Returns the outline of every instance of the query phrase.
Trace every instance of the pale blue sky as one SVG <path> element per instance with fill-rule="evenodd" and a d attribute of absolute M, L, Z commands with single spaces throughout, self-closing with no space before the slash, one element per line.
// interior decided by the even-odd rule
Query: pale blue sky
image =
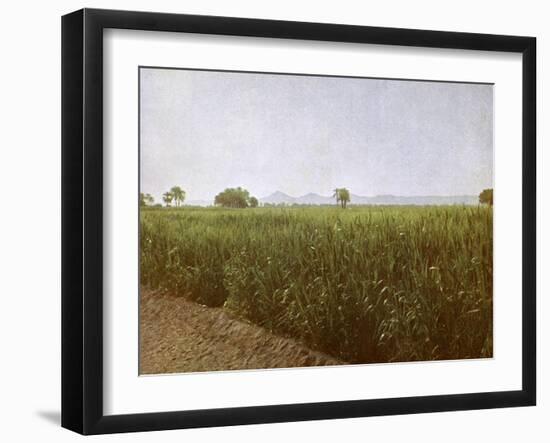
<path fill-rule="evenodd" d="M 312 192 L 328 196 L 335 187 L 347 187 L 354 194 L 370 196 L 384 194 L 405 195 L 477 195 L 484 188 L 493 187 L 493 85 L 392 80 L 342 78 L 141 68 L 140 72 L 141 138 L 141 190 L 154 195 L 157 202 L 164 191 L 177 184 L 187 191 L 187 200 L 209 200 L 226 187 L 243 186 L 260 199 L 277 190 L 296 196 Z"/>

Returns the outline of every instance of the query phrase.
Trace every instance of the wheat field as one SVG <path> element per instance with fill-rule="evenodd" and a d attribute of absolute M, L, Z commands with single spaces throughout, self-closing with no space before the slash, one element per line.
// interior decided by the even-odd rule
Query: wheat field
<path fill-rule="evenodd" d="M 204 305 L 222 307 L 235 316 L 258 325 L 278 335 L 295 338 L 310 347 L 350 363 L 367 363 L 492 357 L 493 223 L 492 207 L 486 206 L 364 206 L 345 209 L 334 207 L 251 208 L 245 209 L 198 208 L 143 208 L 140 214 L 140 279 L 143 286 L 177 295 Z"/>

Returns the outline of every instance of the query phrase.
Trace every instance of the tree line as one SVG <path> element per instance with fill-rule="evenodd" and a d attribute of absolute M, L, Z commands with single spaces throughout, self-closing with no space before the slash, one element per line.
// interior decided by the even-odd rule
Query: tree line
<path fill-rule="evenodd" d="M 241 187 L 235 188 L 227 188 L 215 196 L 214 203 L 216 206 L 220 206 L 228 208 L 255 208 L 259 206 L 259 202 L 257 198 L 250 195 L 249 191 Z M 186 192 L 179 186 L 175 186 L 163 194 L 162 198 L 166 207 L 172 207 L 173 202 L 176 208 L 181 206 L 185 200 L 186 196 Z M 336 188 L 333 195 L 336 199 L 336 203 L 345 209 L 350 201 L 350 192 L 345 188 Z M 151 194 L 145 193 L 140 193 L 140 206 L 153 206 L 158 207 L 162 205 L 155 203 L 154 198 Z M 271 204 L 266 204 L 266 206 L 276 206 Z"/>
<path fill-rule="evenodd" d="M 259 206 L 259 202 L 257 198 L 250 195 L 249 191 L 241 187 L 235 188 L 227 188 L 215 196 L 214 205 L 229 208 L 255 208 Z M 186 192 L 179 186 L 173 186 L 170 190 L 164 193 L 162 197 L 164 203 L 166 207 L 172 207 L 173 203 L 175 207 L 179 207 L 184 203 L 186 196 Z M 332 197 L 336 199 L 336 204 L 343 209 L 347 209 L 347 205 L 351 200 L 351 192 L 346 188 L 335 188 Z M 493 188 L 483 190 L 479 195 L 479 203 L 493 206 Z M 159 204 L 155 204 L 152 194 L 140 193 L 140 206 L 162 206 Z M 264 206 L 276 206 L 278 205 L 266 203 Z"/>

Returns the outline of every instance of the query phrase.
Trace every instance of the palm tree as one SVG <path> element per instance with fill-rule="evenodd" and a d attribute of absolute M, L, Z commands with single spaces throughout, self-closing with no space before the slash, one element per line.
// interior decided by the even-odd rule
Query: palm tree
<path fill-rule="evenodd" d="M 175 186 L 170 189 L 170 193 L 172 194 L 174 200 L 177 207 L 181 206 L 180 205 L 185 199 L 186 194 L 185 191 L 178 186 Z"/>
<path fill-rule="evenodd" d="M 336 200 L 337 206 L 340 202 L 340 190 L 339 188 L 335 188 L 332 197 L 336 198 Z"/>
<path fill-rule="evenodd" d="M 333 196 L 336 198 L 337 206 L 339 203 L 344 210 L 347 206 L 347 203 L 351 201 L 349 189 L 343 188 L 335 188 L 334 191 Z"/>
<path fill-rule="evenodd" d="M 168 208 L 170 206 L 173 199 L 174 198 L 171 192 L 167 192 L 163 194 L 163 200 L 165 203 Z"/>
<path fill-rule="evenodd" d="M 346 209 L 348 201 L 349 203 L 351 199 L 350 197 L 350 193 L 349 190 L 345 188 L 341 188 L 339 191 L 341 204 L 343 209 Z"/>

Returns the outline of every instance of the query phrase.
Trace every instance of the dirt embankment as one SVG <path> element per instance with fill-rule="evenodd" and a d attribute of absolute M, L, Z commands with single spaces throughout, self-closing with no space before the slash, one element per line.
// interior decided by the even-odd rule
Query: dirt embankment
<path fill-rule="evenodd" d="M 142 288 L 140 307 L 140 374 L 151 374 L 246 369 L 281 368 L 343 364 L 337 359 L 311 350 L 293 340 L 276 336 L 257 326 L 233 318 L 221 308 L 209 308 L 184 299 Z"/>

